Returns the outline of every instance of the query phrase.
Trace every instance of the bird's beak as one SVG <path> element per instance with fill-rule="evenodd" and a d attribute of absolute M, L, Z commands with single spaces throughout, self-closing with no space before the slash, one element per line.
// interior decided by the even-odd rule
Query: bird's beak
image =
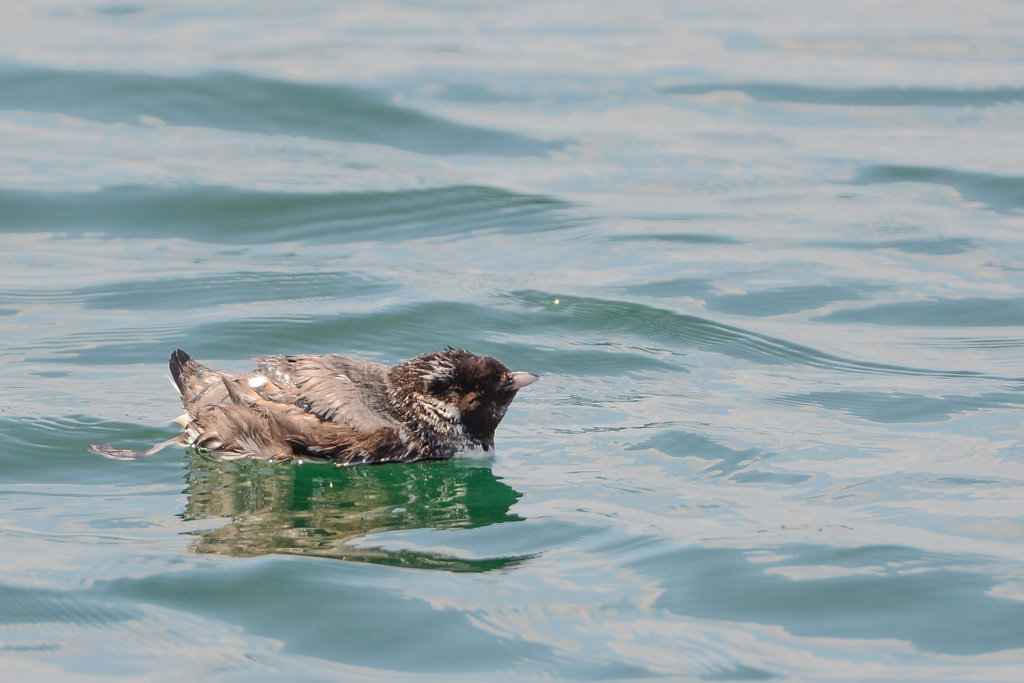
<path fill-rule="evenodd" d="M 513 390 L 518 390 L 530 385 L 541 379 L 539 376 L 528 372 L 515 372 L 511 374 L 513 379 L 512 386 Z"/>

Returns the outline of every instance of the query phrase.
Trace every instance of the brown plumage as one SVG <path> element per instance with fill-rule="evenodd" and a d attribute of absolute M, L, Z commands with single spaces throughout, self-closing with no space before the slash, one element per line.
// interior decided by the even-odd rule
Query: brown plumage
<path fill-rule="evenodd" d="M 226 458 L 252 457 L 272 461 L 296 459 L 322 459 L 348 464 L 449 459 L 463 450 L 493 448 L 494 432 L 518 390 L 540 379 L 531 373 L 513 372 L 495 359 L 452 348 L 407 360 L 393 367 L 334 355 L 274 355 L 254 358 L 259 369 L 236 376 L 201 365 L 180 349 L 171 354 L 169 366 L 186 411 L 181 435 L 143 451 L 119 450 L 106 443 L 90 446 L 89 450 L 112 459 L 139 459 L 175 443 L 219 452 Z"/>

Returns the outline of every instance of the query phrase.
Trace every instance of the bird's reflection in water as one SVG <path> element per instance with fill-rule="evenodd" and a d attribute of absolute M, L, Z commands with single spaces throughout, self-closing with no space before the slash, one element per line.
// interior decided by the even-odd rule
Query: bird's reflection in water
<path fill-rule="evenodd" d="M 457 571 L 489 571 L 522 561 L 524 557 L 465 559 L 439 553 L 388 550 L 352 543 L 370 534 L 394 530 L 471 528 L 523 519 L 509 511 L 521 494 L 499 480 L 486 464 L 463 460 L 339 468 L 326 464 L 269 463 L 249 460 L 224 461 L 208 454 L 191 453 L 187 489 L 188 502 L 183 517 L 189 520 L 216 517 L 230 518 L 231 522 L 217 528 L 195 532 L 194 551 L 247 557 L 274 553 L 308 555 L 400 566 Z"/>

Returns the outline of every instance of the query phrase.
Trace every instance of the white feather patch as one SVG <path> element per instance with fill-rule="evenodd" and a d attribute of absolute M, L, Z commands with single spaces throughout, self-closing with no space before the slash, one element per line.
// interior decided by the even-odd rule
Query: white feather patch
<path fill-rule="evenodd" d="M 268 378 L 262 375 L 256 375 L 248 379 L 248 383 L 251 388 L 256 388 L 260 387 L 264 385 L 269 381 Z"/>
<path fill-rule="evenodd" d="M 428 383 L 449 377 L 454 369 L 453 364 L 442 359 L 438 358 L 431 361 L 428 365 L 428 372 L 421 374 L 421 378 Z"/>
<path fill-rule="evenodd" d="M 440 421 L 456 424 L 461 420 L 461 412 L 456 406 L 439 400 L 423 397 L 422 400 L 422 405 L 427 416 Z"/>

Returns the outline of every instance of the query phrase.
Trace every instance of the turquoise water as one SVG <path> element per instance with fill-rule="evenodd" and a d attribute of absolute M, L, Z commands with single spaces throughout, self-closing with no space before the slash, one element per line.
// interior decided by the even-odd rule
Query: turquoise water
<path fill-rule="evenodd" d="M 1024 99 L 1024 4 L 985 0 L 970 7 L 921 2 L 881 5 L 514 2 L 477 7 L 438 3 L 90 3 L 58 0 L 40 5 L 0 4 L 0 677 L 11 680 L 421 681 L 616 680 L 1020 680 L 1024 674 Z M 234 462 L 172 448 L 139 462 L 112 462 L 85 452 L 91 442 L 138 449 L 175 435 L 181 406 L 167 378 L 166 357 L 178 346 L 214 367 L 244 371 L 252 354 L 335 352 L 388 363 L 449 345 L 465 347 L 545 378 L 519 395 L 500 428 L 493 457 L 362 468 Z"/>

